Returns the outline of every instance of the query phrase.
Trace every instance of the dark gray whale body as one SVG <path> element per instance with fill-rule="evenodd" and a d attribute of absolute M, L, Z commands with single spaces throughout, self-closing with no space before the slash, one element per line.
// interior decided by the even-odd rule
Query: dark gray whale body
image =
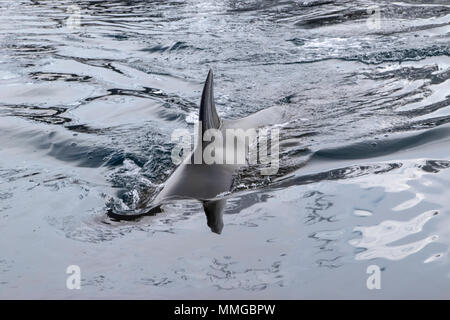
<path fill-rule="evenodd" d="M 184 199 L 195 199 L 201 201 L 207 218 L 207 224 L 213 232 L 220 234 L 223 228 L 223 222 L 222 215 L 226 200 L 219 195 L 230 191 L 233 183 L 233 176 L 242 165 L 236 164 L 207 164 L 202 161 L 198 163 L 194 162 L 195 155 L 202 152 L 205 146 L 202 140 L 203 133 L 210 129 L 220 130 L 225 137 L 225 129 L 239 129 L 246 130 L 276 123 L 281 119 L 282 115 L 270 113 L 270 117 L 266 114 L 267 109 L 238 120 L 220 120 L 215 107 L 213 89 L 213 73 L 210 69 L 204 86 L 200 105 L 199 122 L 200 122 L 198 140 L 194 150 L 175 170 L 165 183 L 163 188 L 153 201 L 151 207 L 138 212 L 134 211 L 116 212 L 110 208 L 107 213 L 109 217 L 118 220 L 133 220 L 143 216 L 155 214 L 161 212 L 161 205 L 171 200 Z M 223 153 L 227 152 L 225 147 Z M 234 148 L 237 145 L 233 143 Z M 236 150 L 228 150 L 233 152 Z"/>

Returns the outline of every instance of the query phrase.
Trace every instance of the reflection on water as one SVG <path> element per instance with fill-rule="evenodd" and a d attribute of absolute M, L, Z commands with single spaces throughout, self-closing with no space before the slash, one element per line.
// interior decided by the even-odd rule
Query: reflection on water
<path fill-rule="evenodd" d="M 386 220 L 375 226 L 363 227 L 357 227 L 353 230 L 361 233 L 361 239 L 354 239 L 349 242 L 353 246 L 366 249 L 365 251 L 357 254 L 355 258 L 358 260 L 364 260 L 378 258 L 383 258 L 393 260 L 399 260 L 417 252 L 423 248 L 428 244 L 439 239 L 437 235 L 432 235 L 421 240 L 401 245 L 397 245 L 386 246 L 408 236 L 422 231 L 422 228 L 429 219 L 438 214 L 438 211 L 428 211 L 406 222 Z"/>

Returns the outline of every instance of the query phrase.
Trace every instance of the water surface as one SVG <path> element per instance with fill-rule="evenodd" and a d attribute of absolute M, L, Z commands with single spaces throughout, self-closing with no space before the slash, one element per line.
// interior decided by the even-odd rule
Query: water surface
<path fill-rule="evenodd" d="M 48 1 L 0 1 L 0 298 L 14 298 L 444 298 L 450 298 L 449 245 L 450 209 L 450 5 L 446 0 L 370 1 L 320 1 Z M 253 167 L 237 173 L 224 215 L 225 228 L 221 236 L 209 232 L 200 203 L 182 200 L 167 206 L 163 214 L 133 222 L 114 222 L 104 214 L 109 208 L 138 210 L 147 204 L 175 168 L 170 159 L 172 130 L 179 128 L 192 129 L 197 117 L 201 89 L 209 67 L 215 71 L 216 107 L 223 118 L 239 118 L 267 108 L 287 115 L 281 127 L 281 165 L 278 175 L 263 179 Z M 82 290 L 66 289 L 66 267 L 79 264 L 82 272 Z M 367 269 L 371 264 L 381 267 L 381 290 L 367 290 Z M 78 9 L 80 13 L 80 26 L 72 22 Z"/>

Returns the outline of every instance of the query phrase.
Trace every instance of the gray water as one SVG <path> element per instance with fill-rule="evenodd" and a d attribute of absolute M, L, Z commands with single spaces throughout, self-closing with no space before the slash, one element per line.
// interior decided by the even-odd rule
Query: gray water
<path fill-rule="evenodd" d="M 365 1 L 129 1 L 0 1 L 0 298 L 192 298 L 289 298 L 450 298 L 450 169 L 450 4 L 447 0 Z M 210 67 L 214 70 L 216 104 L 220 117 L 234 119 L 268 108 L 288 114 L 281 127 L 281 166 L 277 175 L 266 179 L 257 174 L 258 167 L 239 171 L 227 202 L 222 235 L 210 233 L 201 205 L 195 201 L 178 201 L 167 206 L 162 214 L 131 222 L 116 222 L 105 216 L 108 209 L 138 210 L 144 208 L 176 166 L 171 163 L 171 134 L 176 128 L 194 129 L 203 82 Z M 68 290 L 66 269 L 70 264 L 81 267 L 81 290 Z M 368 266 L 375 265 L 381 269 L 381 289 L 369 290 L 366 285 Z M 80 9 L 80 24 L 69 22 Z"/>

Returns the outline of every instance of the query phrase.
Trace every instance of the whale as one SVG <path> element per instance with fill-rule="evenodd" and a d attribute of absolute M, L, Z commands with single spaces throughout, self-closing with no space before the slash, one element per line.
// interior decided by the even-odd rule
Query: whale
<path fill-rule="evenodd" d="M 278 124 L 286 116 L 282 110 L 275 112 L 269 108 L 265 109 L 243 118 L 235 120 L 221 119 L 215 107 L 214 94 L 213 71 L 210 69 L 203 87 L 200 103 L 198 126 L 198 132 L 195 146 L 192 152 L 178 166 L 165 182 L 162 188 L 147 208 L 139 210 L 127 210 L 118 212 L 111 209 L 107 210 L 107 215 L 114 220 L 134 220 L 144 216 L 155 215 L 162 211 L 161 207 L 165 204 L 175 200 L 188 199 L 194 199 L 201 202 L 207 219 L 207 224 L 213 233 L 221 234 L 223 227 L 223 213 L 226 203 L 226 199 L 223 195 L 229 193 L 232 187 L 234 178 L 239 169 L 249 164 L 245 162 L 217 163 L 209 163 L 201 157 L 208 144 L 203 139 L 204 133 L 211 129 L 215 130 L 225 137 L 222 145 L 216 148 L 214 152 L 233 156 L 243 150 L 237 150 L 238 146 L 244 146 L 243 153 L 249 153 L 249 147 L 245 140 L 250 137 L 242 136 L 235 136 L 231 138 L 245 141 L 234 141 L 228 145 L 226 131 L 230 129 L 243 131 Z"/>

